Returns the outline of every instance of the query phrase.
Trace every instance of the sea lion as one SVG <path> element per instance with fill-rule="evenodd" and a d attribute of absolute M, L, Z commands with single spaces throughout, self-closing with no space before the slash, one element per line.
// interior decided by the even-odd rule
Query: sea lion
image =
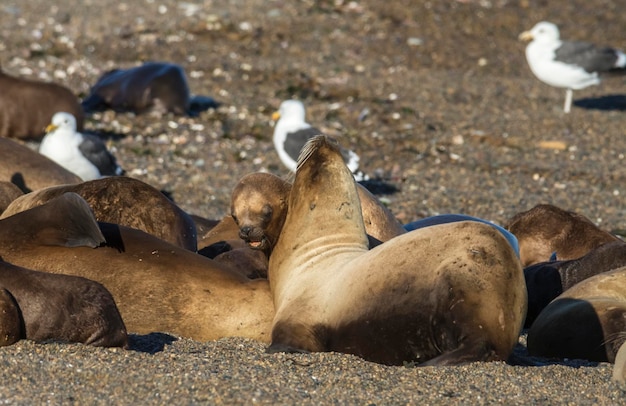
<path fill-rule="evenodd" d="M 474 361 L 506 360 L 516 343 L 524 320 L 526 305 L 526 290 L 519 260 L 507 240 L 491 226 L 475 221 L 456 222 L 423 228 L 397 236 L 369 250 L 356 184 L 340 153 L 337 144 L 326 136 L 318 136 L 308 142 L 302 152 L 289 198 L 287 216 L 280 235 L 270 257 L 268 275 L 276 309 L 269 352 L 284 351 L 333 351 L 355 354 L 367 360 L 392 365 L 414 362 L 423 365 L 451 365 Z"/>
<path fill-rule="evenodd" d="M 76 184 L 56 186 L 41 189 L 21 196 L 14 200 L 0 216 L 0 218 L 5 218 L 14 214 L 45 203 L 67 192 L 73 192 L 79 194 L 91 207 L 98 221 L 119 224 L 141 230 L 181 247 L 195 252 L 197 248 L 195 224 L 192 218 L 174 203 L 155 188 L 137 179 L 121 176 L 97 179 Z"/>
<path fill-rule="evenodd" d="M 268 342 L 274 309 L 267 279 L 251 280 L 214 261 L 190 251 L 176 246 L 142 231 L 109 223 L 97 223 L 87 203 L 75 193 L 66 193 L 45 204 L 0 220 L 0 256 L 13 264 L 35 270 L 79 276 L 99 282 L 111 292 L 129 332 L 144 334 L 152 332 L 165 332 L 202 341 L 237 336 Z"/>
<path fill-rule="evenodd" d="M 626 342 L 621 345 L 615 358 L 615 362 L 612 375 L 612 380 L 624 391 L 626 391 Z M 626 335 L 626 332 L 623 333 Z"/>
<path fill-rule="evenodd" d="M 172 63 L 148 62 L 142 65 L 127 69 L 114 69 L 103 74 L 91 88 L 89 96 L 83 100 L 82 105 L 86 113 L 108 109 L 119 111 L 129 111 L 140 114 L 150 111 L 154 111 L 163 114 L 169 112 L 179 115 L 186 115 L 190 107 L 190 93 L 183 67 Z"/>
<path fill-rule="evenodd" d="M 0 136 L 23 139 L 29 138 L 39 140 L 44 134 L 44 129 L 50 122 L 54 114 L 59 111 L 66 111 L 76 116 L 78 129 L 82 130 L 84 118 L 83 110 L 76 95 L 66 87 L 55 83 L 32 80 L 12 76 L 0 71 L 0 116 Z"/>
<path fill-rule="evenodd" d="M 515 214 L 504 227 L 517 237 L 520 248 L 520 258 L 524 267 L 535 263 L 549 261 L 556 253 L 556 259 L 563 260 L 579 258 L 598 246 L 611 241 L 619 240 L 619 238 L 601 229 L 583 215 L 548 204 L 540 204 L 527 211 Z"/>
<path fill-rule="evenodd" d="M 0 346 L 7 346 L 19 341 L 23 334 L 23 328 L 19 310 L 13 297 L 5 288 L 0 288 Z M 2 269 L 2 261 L 0 261 L 0 269 Z"/>
<path fill-rule="evenodd" d="M 268 257 L 279 236 L 287 214 L 287 203 L 292 184 L 273 174 L 259 172 L 248 174 L 241 178 L 233 190 L 231 196 L 231 215 L 240 227 L 239 236 L 252 248 L 264 251 Z M 396 236 L 406 232 L 399 221 L 392 214 L 377 198 L 357 182 L 357 191 L 361 204 L 362 214 L 369 240 L 369 246 L 373 247 Z"/>
<path fill-rule="evenodd" d="M 0 214 L 7 208 L 10 203 L 18 197 L 25 193 L 16 185 L 10 182 L 6 181 L 0 181 Z"/>
<path fill-rule="evenodd" d="M 89 345 L 107 347 L 128 347 L 128 341 L 126 329 L 112 296 L 101 284 L 81 277 L 33 271 L 0 260 L 0 287 L 14 299 L 18 313 L 20 327 L 17 331 L 17 337 L 32 340 L 37 342 L 54 341 L 83 343 Z M 5 319 L 13 320 L 14 314 L 2 315 L 0 325 L 4 325 Z M 6 296 L 1 299 L 6 300 Z"/>
<path fill-rule="evenodd" d="M 530 327 L 539 314 L 552 300 L 571 287 L 585 279 L 600 273 L 609 271 L 626 265 L 626 243 L 619 241 L 613 241 L 602 245 L 592 250 L 581 258 L 570 260 L 541 262 L 524 268 L 524 273 L 528 294 L 528 309 L 525 324 L 526 328 Z"/>
<path fill-rule="evenodd" d="M 626 339 L 626 266 L 608 272 L 604 272 L 586 279 L 566 290 L 549 304 L 538 316 L 528 331 L 527 344 L 529 353 L 534 356 L 558 358 L 583 359 L 601 362 L 615 362 L 616 354 Z"/>
<path fill-rule="evenodd" d="M 19 187 L 24 193 L 50 186 L 67 184 L 80 183 L 82 179 L 53 161 L 26 146 L 7 138 L 0 137 L 0 180 L 10 182 Z"/>

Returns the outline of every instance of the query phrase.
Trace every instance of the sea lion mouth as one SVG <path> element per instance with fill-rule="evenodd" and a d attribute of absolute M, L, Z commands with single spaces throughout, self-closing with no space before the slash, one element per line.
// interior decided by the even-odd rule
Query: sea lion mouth
<path fill-rule="evenodd" d="M 246 240 L 247 245 L 252 249 L 259 250 L 260 250 L 264 249 L 267 245 L 267 241 L 265 237 L 264 237 L 260 240 L 249 240 L 251 239 Z"/>

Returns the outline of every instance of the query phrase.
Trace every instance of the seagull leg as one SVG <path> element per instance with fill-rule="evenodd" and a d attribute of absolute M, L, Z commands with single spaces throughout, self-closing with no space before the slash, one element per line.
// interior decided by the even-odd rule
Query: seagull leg
<path fill-rule="evenodd" d="M 573 94 L 573 90 L 569 88 L 566 91 L 566 96 L 564 106 L 564 113 L 568 113 L 570 112 Z"/>

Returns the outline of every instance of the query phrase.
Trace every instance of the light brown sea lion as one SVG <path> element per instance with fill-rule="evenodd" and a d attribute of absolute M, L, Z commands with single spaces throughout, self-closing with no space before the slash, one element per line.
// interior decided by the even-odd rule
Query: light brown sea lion
<path fill-rule="evenodd" d="M 233 189 L 231 196 L 231 214 L 240 228 L 239 236 L 252 248 L 264 251 L 268 257 L 279 236 L 287 214 L 287 203 L 292 184 L 277 176 L 269 173 L 252 173 L 244 176 Z M 362 214 L 371 248 L 396 236 L 406 232 L 402 225 L 380 201 L 364 187 L 357 183 L 357 191 L 361 204 Z"/>
<path fill-rule="evenodd" d="M 18 142 L 7 138 L 0 137 L 0 180 L 10 182 L 17 185 L 24 193 L 50 186 L 77 183 L 83 182 L 81 178 L 46 157 Z"/>
<path fill-rule="evenodd" d="M 626 266 L 611 271 L 602 273 L 584 280 L 565 291 L 550 303 L 539 315 L 528 331 L 527 346 L 530 354 L 536 356 L 559 358 L 582 359 L 601 362 L 615 362 L 616 354 L 626 339 Z"/>
<path fill-rule="evenodd" d="M 59 84 L 26 79 L 12 76 L 0 71 L 0 125 L 0 137 L 41 139 L 44 135 L 46 126 L 50 123 L 53 115 L 59 111 L 65 111 L 73 114 L 76 118 L 79 131 L 83 128 L 84 113 L 77 97 L 71 90 Z"/>
<path fill-rule="evenodd" d="M 626 266 L 626 244 L 622 241 L 613 241 L 602 245 L 592 250 L 581 258 L 571 260 L 540 262 L 524 268 L 524 273 L 528 294 L 528 309 L 525 323 L 525 327 L 530 327 L 541 311 L 554 299 L 569 288 L 582 281 L 597 274 Z"/>
<path fill-rule="evenodd" d="M 190 94 L 189 89 L 183 68 L 176 64 L 156 62 L 149 62 L 142 65 L 127 69 L 114 69 L 102 75 L 92 87 L 89 96 L 81 103 L 86 112 L 90 112 L 111 109 L 118 111 L 131 111 L 137 113 L 143 113 L 149 111 L 154 111 L 162 114 L 169 112 L 180 115 L 187 115 L 190 105 Z"/>
<path fill-rule="evenodd" d="M 626 342 L 621 345 L 621 346 L 617 353 L 615 360 L 615 364 L 613 369 L 612 380 L 624 391 L 626 391 Z M 623 333 L 626 335 L 626 332 Z"/>
<path fill-rule="evenodd" d="M 139 230 L 102 222 L 99 229 L 88 204 L 76 194 L 67 193 L 45 204 L 0 220 L 0 256 L 10 263 L 36 270 L 80 276 L 99 282 L 111 292 L 129 332 L 144 334 L 152 332 L 166 332 L 202 341 L 231 336 L 246 337 L 268 342 L 274 309 L 267 280 L 261 279 L 251 280 L 210 259 L 176 246 Z M 103 234 L 106 240 L 106 244 L 98 245 Z"/>
<path fill-rule="evenodd" d="M 128 344 L 127 333 L 120 314 L 110 293 L 99 283 L 80 277 L 34 271 L 0 261 L 0 285 L 14 300 L 17 307 L 20 327 L 17 337 L 40 342 L 50 341 L 73 342 L 96 346 L 126 348 Z M 14 318 L 13 314 L 5 315 L 1 313 L 0 318 Z"/>
<path fill-rule="evenodd" d="M 20 340 L 23 335 L 23 325 L 18 307 L 12 295 L 5 288 L 0 288 L 0 346 L 8 346 Z M 0 270 L 2 267 L 2 262 L 0 262 Z"/>
<path fill-rule="evenodd" d="M 45 203 L 67 192 L 77 193 L 88 202 L 94 212 L 97 221 L 119 224 L 141 230 L 174 244 L 195 252 L 197 247 L 195 224 L 190 216 L 155 188 L 137 179 L 121 176 L 103 178 L 76 184 L 56 186 L 42 189 L 29 193 L 15 199 L 0 216 L 0 218 L 5 218 L 17 213 Z"/>
<path fill-rule="evenodd" d="M 6 181 L 0 181 L 0 214 L 5 210 L 12 201 L 24 194 L 24 192 L 16 185 L 10 182 Z"/>
<path fill-rule="evenodd" d="M 506 360 L 517 342 L 524 319 L 526 307 L 526 292 L 521 265 L 512 247 L 496 229 L 484 223 L 471 221 L 456 222 L 419 229 L 393 238 L 369 250 L 356 184 L 340 153 L 337 144 L 325 136 L 318 136 L 307 143 L 301 155 L 289 199 L 287 215 L 282 231 L 270 258 L 269 279 L 276 309 L 269 351 L 335 351 L 355 354 L 369 361 L 397 365 L 407 361 L 426 365 L 450 365 L 473 361 Z"/>
<path fill-rule="evenodd" d="M 593 249 L 605 243 L 620 239 L 601 229 L 583 215 L 571 211 L 567 211 L 549 204 L 540 204 L 527 211 L 516 214 L 507 223 L 504 227 L 517 237 L 520 249 L 520 258 L 523 266 L 528 266 L 535 263 L 549 261 L 556 253 L 556 259 L 561 260 L 575 259 L 581 257 Z"/>

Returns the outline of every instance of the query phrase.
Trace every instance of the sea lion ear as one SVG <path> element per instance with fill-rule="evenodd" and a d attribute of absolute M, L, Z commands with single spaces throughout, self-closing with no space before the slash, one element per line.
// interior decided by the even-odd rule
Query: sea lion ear
<path fill-rule="evenodd" d="M 105 240 L 90 206 L 82 197 L 75 193 L 69 192 L 51 200 L 45 204 L 23 212 L 25 216 L 35 217 L 39 220 L 33 225 L 39 230 L 33 230 L 33 234 L 37 236 L 40 244 L 70 247 L 85 246 L 95 248 L 102 244 Z"/>

